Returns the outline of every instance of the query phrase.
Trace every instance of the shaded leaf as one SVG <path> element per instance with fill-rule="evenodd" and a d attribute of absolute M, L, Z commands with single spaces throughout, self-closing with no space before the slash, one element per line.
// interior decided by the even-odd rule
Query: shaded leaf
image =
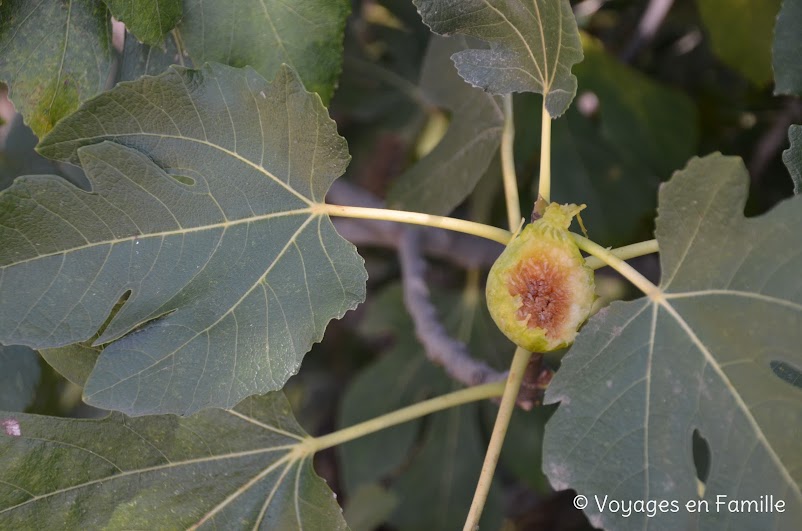
<path fill-rule="evenodd" d="M 500 144 L 504 118 L 499 101 L 495 97 L 464 82 L 454 69 L 449 56 L 468 47 L 463 38 L 446 39 L 433 37 L 423 64 L 420 83 L 421 89 L 431 103 L 448 110 L 452 118 L 447 132 L 433 150 L 410 168 L 396 180 L 387 197 L 388 208 L 412 210 L 438 215 L 448 214 L 468 196 L 487 169 Z"/>
<path fill-rule="evenodd" d="M 802 299 L 797 273 L 802 265 L 802 234 L 796 229 L 802 222 L 802 209 L 797 198 L 783 202 L 766 215 L 748 220 L 742 216 L 750 177 L 740 159 L 716 155 L 694 160 L 661 189 L 657 230 L 662 268 L 661 297 L 613 304 L 589 320 L 547 391 L 547 401 L 561 403 L 546 428 L 544 469 L 556 489 L 573 488 L 592 499 L 586 512 L 594 526 L 621 529 L 641 529 L 647 525 L 656 529 L 796 529 L 802 516 L 802 461 L 796 434 L 802 426 L 802 388 L 787 377 L 802 366 Z M 718 495 L 740 500 L 757 500 L 764 494 L 785 502 L 785 512 L 734 513 L 727 511 L 658 513 L 653 519 L 641 512 L 628 517 L 598 510 L 592 500 L 594 495 L 626 500 L 673 499 L 683 503 L 702 497 L 714 507 Z M 692 449 L 695 429 L 710 446 L 710 468 L 700 496 Z"/>
<path fill-rule="evenodd" d="M 40 378 L 39 355 L 34 351 L 24 346 L 6 346 L 0 345 L 0 410 L 11 411 L 24 411 L 33 401 Z"/>
<path fill-rule="evenodd" d="M 726 64 L 757 85 L 763 86 L 772 80 L 771 60 L 772 40 L 775 22 L 782 0 L 697 0 L 698 9 L 708 35 L 713 52 Z"/>
<path fill-rule="evenodd" d="M 127 29 L 141 41 L 150 46 L 158 46 L 162 45 L 166 34 L 175 27 L 182 15 L 181 0 L 103 0 L 111 13 L 115 18 L 125 23 Z"/>
<path fill-rule="evenodd" d="M 8 82 L 10 98 L 36 135 L 41 136 L 51 130 L 55 123 L 77 109 L 80 103 L 102 91 L 110 72 L 111 56 L 111 31 L 110 20 L 104 4 L 98 0 L 44 0 L 37 2 L 15 0 L 1 5 L 0 10 L 0 81 Z"/>
<path fill-rule="evenodd" d="M 349 0 L 294 0 L 290 1 L 234 0 L 227 2 L 211 2 L 199 0 L 186 0 L 184 4 L 184 14 L 179 29 L 189 55 L 196 64 L 214 61 L 237 67 L 251 66 L 266 78 L 272 78 L 282 64 L 289 64 L 300 76 L 308 90 L 319 93 L 325 103 L 331 98 L 341 67 L 343 49 L 342 45 L 345 20 L 350 10 Z"/>
<path fill-rule="evenodd" d="M 350 498 L 344 510 L 344 517 L 353 531 L 372 531 L 381 525 L 395 509 L 398 504 L 398 497 L 392 492 L 377 484 L 371 484 L 358 488 Z"/>
<path fill-rule="evenodd" d="M 124 84 L 96 98 L 59 125 L 39 146 L 44 155 L 80 163 L 92 182 L 93 194 L 85 193 L 52 176 L 22 177 L 0 197 L 0 240 L 0 340 L 46 349 L 86 340 L 97 331 L 119 299 L 130 292 L 128 300 L 94 345 L 107 344 L 85 388 L 87 403 L 136 415 L 169 412 L 188 414 L 205 407 L 229 407 L 250 394 L 278 389 L 297 371 L 304 354 L 322 337 L 326 324 L 364 300 L 366 273 L 355 248 L 337 235 L 328 217 L 313 210 L 348 162 L 346 146 L 316 95 L 307 93 L 290 69 L 282 69 L 271 85 L 253 71 L 212 65 L 196 72 L 175 67 L 163 75 Z"/>
<path fill-rule="evenodd" d="M 2 413 L 4 431 L 0 431 L 0 457 L 4 465 L 0 470 L 0 527 L 11 529 L 185 528 L 199 524 L 204 528 L 249 529 L 343 529 L 347 528 L 331 491 L 313 471 L 310 457 L 298 447 L 307 436 L 294 419 L 282 393 L 275 393 L 246 400 L 230 411 L 212 409 L 183 420 L 171 415 L 134 419 L 118 414 L 92 421 Z"/>
<path fill-rule="evenodd" d="M 401 502 L 388 522 L 402 530 L 433 529 L 451 529 L 462 525 L 470 504 L 483 459 L 486 442 L 481 430 L 479 404 L 469 404 L 435 414 L 427 419 L 419 419 L 346 443 L 338 448 L 346 493 L 356 492 L 359 487 L 381 481 L 389 485 Z M 383 291 L 375 300 L 362 330 L 370 336 L 392 334 L 395 339 L 393 348 L 364 370 L 349 387 L 341 405 L 339 425 L 346 426 L 432 396 L 455 390 L 456 384 L 426 358 L 414 336 L 413 325 L 403 306 L 400 286 L 395 285 Z M 476 297 L 478 291 L 470 290 L 462 297 L 441 293 L 436 299 L 446 326 L 455 335 L 470 334 L 473 346 L 486 345 L 486 341 L 498 338 L 500 334 L 486 314 L 483 297 Z M 495 529 L 500 518 L 501 504 L 498 491 L 493 487 L 483 514 L 482 525 Z"/>
<path fill-rule="evenodd" d="M 789 128 L 789 138 L 792 145 L 782 153 L 782 158 L 790 173 L 794 186 L 794 193 L 798 194 L 802 193 L 802 125 L 794 125 Z"/>
<path fill-rule="evenodd" d="M 802 0 L 783 0 L 774 31 L 773 52 L 772 56 L 775 84 L 774 94 L 785 94 L 802 96 L 802 65 L 799 60 L 802 55 L 802 36 L 799 29 L 802 25 Z"/>
<path fill-rule="evenodd" d="M 192 66 L 191 61 L 188 57 L 182 56 L 173 34 L 168 35 L 162 46 L 149 46 L 138 42 L 132 34 L 126 32 L 119 76 L 119 81 L 129 81 L 134 80 L 143 75 L 157 75 L 163 73 L 170 66 L 174 64 L 188 67 Z"/>
<path fill-rule="evenodd" d="M 491 3 L 486 0 L 413 0 L 425 23 L 436 33 L 443 35 L 461 34 L 479 38 L 489 43 L 490 49 L 472 49 L 456 53 L 452 57 L 461 76 L 473 85 L 496 94 L 529 91 L 544 94 L 546 108 L 552 117 L 560 116 L 568 108 L 576 92 L 577 80 L 571 73 L 571 67 L 583 58 L 576 21 L 567 0 L 506 0 Z"/>

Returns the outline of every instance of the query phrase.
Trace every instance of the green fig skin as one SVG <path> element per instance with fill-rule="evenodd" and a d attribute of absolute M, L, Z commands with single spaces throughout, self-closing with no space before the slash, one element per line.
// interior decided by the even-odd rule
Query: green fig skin
<path fill-rule="evenodd" d="M 514 343 L 530 352 L 547 352 L 566 347 L 573 343 L 580 325 L 588 318 L 595 296 L 594 273 L 586 264 L 568 229 L 573 218 L 584 206 L 562 205 L 553 203 L 548 205 L 542 217 L 524 228 L 518 236 L 510 243 L 491 268 L 487 281 L 486 294 L 489 311 L 500 330 Z"/>

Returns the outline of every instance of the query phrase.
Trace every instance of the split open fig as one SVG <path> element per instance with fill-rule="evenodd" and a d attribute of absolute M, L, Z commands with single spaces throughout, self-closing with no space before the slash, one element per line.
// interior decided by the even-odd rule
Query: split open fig
<path fill-rule="evenodd" d="M 525 227 L 507 247 L 491 268 L 486 288 L 487 302 L 491 315 L 499 328 L 509 339 L 521 347 L 534 352 L 546 352 L 565 347 L 573 343 L 580 325 L 588 318 L 594 299 L 594 271 L 589 268 L 568 231 L 571 221 L 583 207 L 571 204 L 563 205 L 552 203 L 547 206 L 541 218 Z"/>

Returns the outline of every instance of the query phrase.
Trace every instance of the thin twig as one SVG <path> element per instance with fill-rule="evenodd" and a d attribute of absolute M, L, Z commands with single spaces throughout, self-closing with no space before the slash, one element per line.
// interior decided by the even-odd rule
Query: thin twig
<path fill-rule="evenodd" d="M 464 268 L 490 268 L 503 249 L 502 245 L 486 239 L 448 231 L 424 228 L 419 230 L 421 245 L 424 254 L 447 260 Z M 356 245 L 362 245 L 398 248 L 402 235 L 406 229 L 404 225 L 387 221 L 346 219 L 340 218 L 334 220 L 335 226 L 341 235 Z M 333 203 L 378 208 L 383 207 L 383 202 L 368 191 L 344 181 L 336 181 L 329 192 L 327 200 Z"/>
<path fill-rule="evenodd" d="M 636 32 L 625 49 L 621 54 L 621 59 L 626 62 L 631 62 L 642 48 L 650 43 L 653 39 L 675 0 L 650 0 L 639 22 Z"/>
<path fill-rule="evenodd" d="M 436 310 L 429 297 L 429 291 L 425 281 L 426 263 L 421 253 L 421 235 L 418 229 L 409 228 L 404 230 L 398 250 L 401 267 L 404 301 L 413 321 L 416 335 L 423 346 L 427 356 L 434 363 L 442 366 L 451 377 L 460 382 L 470 386 L 502 380 L 506 377 L 505 373 L 499 372 L 485 363 L 475 359 L 471 356 L 465 344 L 451 337 L 440 322 Z"/>

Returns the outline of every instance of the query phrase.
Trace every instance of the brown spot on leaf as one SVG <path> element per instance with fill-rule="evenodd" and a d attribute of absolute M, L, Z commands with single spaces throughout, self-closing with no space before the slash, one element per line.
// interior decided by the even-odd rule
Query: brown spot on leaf
<path fill-rule="evenodd" d="M 524 259 L 512 270 L 507 282 L 510 295 L 515 296 L 520 296 L 521 304 L 515 316 L 522 321 L 526 321 L 529 328 L 541 328 L 545 330 L 547 336 L 552 337 L 559 335 L 561 326 L 567 316 L 571 299 L 570 294 L 566 288 L 566 272 L 543 257 Z"/>

